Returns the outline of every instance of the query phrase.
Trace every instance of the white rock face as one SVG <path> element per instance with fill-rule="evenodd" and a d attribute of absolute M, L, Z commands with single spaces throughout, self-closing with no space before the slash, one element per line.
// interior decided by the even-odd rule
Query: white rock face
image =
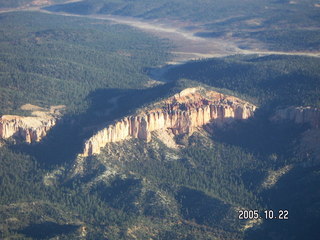
<path fill-rule="evenodd" d="M 303 123 L 309 123 L 312 127 L 317 128 L 319 128 L 320 124 L 320 109 L 308 106 L 306 107 L 296 107 L 292 106 L 287 108 L 278 110 L 272 118 L 272 120 L 278 121 L 279 120 L 289 120 L 293 121 L 298 124 Z"/>
<path fill-rule="evenodd" d="M 256 106 L 235 97 L 225 95 L 212 91 L 207 91 L 201 88 L 186 89 L 170 98 L 155 104 L 151 110 L 142 112 L 134 116 L 128 116 L 114 123 L 99 131 L 85 142 L 82 156 L 87 156 L 100 153 L 100 149 L 110 142 L 116 142 L 121 141 L 129 137 L 137 138 L 150 141 L 152 131 L 164 129 L 171 129 L 174 135 L 181 134 L 191 134 L 195 128 L 200 127 L 217 119 L 220 121 L 228 121 L 232 119 L 246 119 L 252 116 L 256 108 Z"/>
<path fill-rule="evenodd" d="M 41 140 L 47 133 L 56 123 L 60 115 L 60 110 L 64 108 L 64 106 L 52 106 L 50 109 L 46 110 L 42 108 L 28 104 L 21 106 L 21 109 L 26 110 L 37 110 L 31 113 L 33 116 L 26 117 L 14 115 L 4 115 L 0 117 L 0 137 L 4 139 L 11 137 L 16 137 L 28 143 L 37 142 Z"/>

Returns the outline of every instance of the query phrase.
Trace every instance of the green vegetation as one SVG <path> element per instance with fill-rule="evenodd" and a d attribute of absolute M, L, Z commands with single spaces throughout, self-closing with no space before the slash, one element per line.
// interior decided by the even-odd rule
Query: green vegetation
<path fill-rule="evenodd" d="M 258 117 L 247 122 L 239 122 L 224 129 L 214 128 L 213 140 L 205 134 L 195 133 L 189 138 L 185 136 L 179 136 L 177 141 L 184 145 L 182 149 L 170 149 L 161 141 L 155 138 L 149 143 L 137 140 L 129 140 L 119 144 L 109 144 L 101 155 L 97 156 L 96 160 L 110 170 L 116 169 L 120 176 L 127 176 L 126 178 L 115 180 L 109 179 L 110 185 L 100 182 L 94 189 L 101 194 L 101 198 L 116 208 L 126 208 L 128 212 L 142 213 L 156 217 L 160 216 L 169 219 L 174 216 L 186 222 L 186 226 L 180 226 L 180 229 L 185 229 L 186 235 L 174 233 L 172 228 L 166 228 L 166 235 L 161 235 L 163 239 L 170 239 L 173 235 L 175 239 L 183 239 L 187 236 L 199 239 L 207 239 L 205 234 L 210 233 L 213 237 L 221 231 L 218 239 L 223 239 L 231 237 L 233 233 L 240 234 L 234 239 L 244 239 L 239 230 L 246 222 L 237 220 L 237 211 L 233 208 L 262 209 L 289 207 L 293 203 L 289 199 L 287 204 L 283 202 L 277 205 L 269 198 L 273 196 L 280 200 L 280 193 L 277 197 L 264 188 L 263 184 L 270 171 L 275 171 L 291 164 L 300 164 L 307 161 L 299 152 L 299 146 L 296 142 L 304 128 L 293 124 L 277 124 L 266 121 L 265 116 L 259 115 Z M 147 191 L 155 191 L 161 194 L 152 200 L 152 213 L 145 209 L 150 203 L 144 201 Z M 206 227 L 205 233 L 187 230 L 194 225 Z M 294 233 L 292 226 L 288 227 L 285 223 L 277 223 Z M 297 194 L 295 200 L 303 198 L 303 194 Z M 161 204 L 162 198 L 166 199 L 167 205 Z M 292 195 L 293 188 L 286 191 Z M 310 184 L 317 184 L 314 178 Z M 307 205 L 303 210 L 310 209 Z M 294 212 L 294 207 L 289 209 Z"/>
<path fill-rule="evenodd" d="M 262 0 L 250 1 L 245 4 L 235 0 L 227 0 L 223 2 L 215 0 L 202 1 L 195 5 L 192 0 L 178 0 L 174 2 L 166 0 L 149 1 L 137 0 L 133 1 L 121 0 L 87 0 L 79 2 L 53 6 L 48 9 L 56 11 L 63 11 L 84 14 L 98 13 L 103 14 L 110 14 L 148 18 L 160 18 L 164 17 L 174 19 L 187 19 L 193 22 L 204 22 L 222 18 L 226 20 L 220 23 L 221 26 L 225 22 L 232 22 L 246 19 L 249 17 L 272 17 L 269 15 L 273 14 L 281 18 L 278 14 L 282 9 L 286 9 L 286 12 L 282 12 L 285 20 L 286 21 L 287 16 L 293 17 L 294 12 L 298 10 L 302 11 L 307 16 L 299 16 L 305 20 L 308 15 L 307 11 L 311 11 L 315 14 L 316 10 L 311 1 L 300 1 L 299 4 L 289 4 L 288 1 L 278 2 L 274 1 L 266 2 Z M 303 19 L 294 19 L 298 21 Z M 272 7 L 274 9 L 268 9 Z M 281 19 L 273 19 L 277 20 Z"/>
<path fill-rule="evenodd" d="M 0 0 L 0 8 L 9 8 L 24 7 L 30 5 L 36 5 L 35 2 L 41 2 L 41 0 L 40 1 L 28 0 L 14 0 L 10 1 L 4 0 Z M 66 0 L 53 0 L 49 1 L 56 4 L 66 2 Z M 44 4 L 47 4 L 45 3 L 47 2 L 43 1 Z"/>
<path fill-rule="evenodd" d="M 262 42 L 267 44 L 268 49 L 273 50 L 280 50 L 290 52 L 293 50 L 296 51 L 306 51 L 310 52 L 315 51 L 319 51 L 320 47 L 320 40 L 319 42 L 320 35 L 319 31 L 309 30 L 311 29 L 294 29 L 293 30 L 273 29 L 266 31 L 260 30 L 252 32 L 238 32 L 233 35 L 236 37 L 247 39 L 256 39 Z M 245 46 L 242 48 L 246 48 L 250 46 Z"/>
<path fill-rule="evenodd" d="M 78 112 L 85 109 L 88 104 L 85 100 L 88 94 L 98 88 L 145 88 L 149 78 L 144 74 L 144 69 L 153 66 L 163 63 L 168 58 L 167 48 L 169 47 L 167 42 L 158 40 L 150 36 L 125 26 L 115 25 L 110 25 L 105 21 L 56 16 L 37 13 L 26 13 L 10 13 L 1 15 L 1 29 L 2 33 L 0 39 L 1 48 L 0 59 L 0 113 L 7 114 L 27 103 L 43 106 L 58 104 L 65 104 L 70 112 Z"/>
<path fill-rule="evenodd" d="M 76 121 L 84 118 L 75 115 L 85 112 L 91 104 L 93 108 L 101 109 L 102 105 L 117 94 L 117 89 L 145 89 L 149 80 L 143 69 L 162 64 L 168 57 L 167 49 L 169 45 L 166 41 L 160 40 L 125 26 L 111 25 L 105 21 L 56 16 L 30 12 L 1 14 L 1 43 L 0 114 L 18 113 L 21 105 L 28 103 L 44 106 L 59 104 L 66 104 L 68 113 L 73 113 Z M 109 225 L 116 226 L 115 240 L 126 230 L 119 230 L 135 217 L 121 210 L 115 210 L 94 193 L 88 195 L 77 182 L 70 186 L 46 185 L 44 179 L 51 165 L 60 167 L 69 166 L 73 160 L 74 154 L 81 147 L 84 136 L 79 137 L 81 120 L 74 125 L 70 123 L 71 119 L 67 117 L 65 123 L 54 129 L 43 144 L 33 146 L 19 145 L 10 149 L 4 146 L 0 148 L 1 170 L 0 174 L 1 208 L 1 222 L 0 237 L 13 236 L 20 238 L 27 237 L 42 238 L 44 235 L 32 235 L 40 227 L 48 236 L 61 235 L 61 231 L 69 232 L 68 226 L 90 225 L 88 239 L 101 239 L 103 234 L 102 229 Z M 98 89 L 105 89 L 110 93 L 99 98 Z M 32 212 L 21 215 L 30 205 L 34 206 Z M 18 218 L 18 222 L 5 222 L 7 217 Z M 65 239 L 70 239 L 79 227 L 75 227 Z M 95 100 L 103 100 L 100 102 L 90 103 Z"/>
<path fill-rule="evenodd" d="M 164 154 L 159 155 L 154 148 L 150 148 L 150 151 L 143 161 L 139 161 L 141 153 L 135 156 L 136 160 L 131 162 L 130 165 L 141 177 L 148 177 L 157 183 L 162 182 L 168 185 L 174 183 L 178 185 L 200 190 L 214 197 L 230 204 L 251 207 L 258 207 L 258 201 L 246 187 L 242 181 L 241 176 L 246 172 L 250 172 L 250 166 L 257 166 L 262 163 L 256 159 L 250 154 L 246 153 L 239 148 L 217 144 L 213 145 L 203 142 L 205 140 L 198 137 L 190 138 L 189 146 L 181 152 L 180 160 L 173 161 L 165 161 L 168 157 L 170 149 L 167 149 Z"/>
<path fill-rule="evenodd" d="M 317 238 L 318 232 L 318 223 L 320 219 L 319 208 L 319 193 L 317 190 L 319 187 L 319 165 L 303 167 L 295 167 L 290 173 L 281 178 L 276 187 L 264 193 L 264 199 L 270 203 L 269 208 L 277 211 L 284 208 L 288 210 L 290 215 L 289 220 L 284 222 L 271 220 L 264 223 L 263 228 L 256 231 L 251 231 L 247 232 L 246 239 L 250 240 L 263 238 L 267 239 L 274 234 L 276 234 L 281 238 L 292 238 L 292 237 L 313 239 Z"/>
<path fill-rule="evenodd" d="M 5 147 L 2 147 L 0 152 L 1 162 L 1 185 L 0 212 L 2 216 L 0 233 L 1 239 L 16 233 L 23 233 L 27 235 L 38 234 L 42 234 L 35 232 L 38 223 L 40 225 L 46 222 L 56 222 L 67 228 L 73 225 L 79 226 L 88 223 L 93 226 L 97 226 L 117 224 L 119 226 L 126 223 L 135 217 L 120 210 L 115 210 L 107 205 L 95 194 L 88 195 L 80 186 L 74 183 L 72 188 L 68 187 L 51 185 L 45 185 L 43 179 L 45 172 L 37 166 L 36 161 L 27 155 L 14 153 Z M 60 230 L 57 225 L 44 231 L 50 231 L 51 228 L 58 229 L 47 233 L 49 237 L 51 234 L 58 235 Z M 15 222 L 6 222 L 4 216 L 19 217 Z M 95 233 L 91 239 L 98 237 Z M 31 213 L 28 209 L 32 209 Z M 26 215 L 22 214 L 24 211 Z"/>
<path fill-rule="evenodd" d="M 19 107 L 26 103 L 42 106 L 65 104 L 68 112 L 40 143 L 29 145 L 5 140 L 0 142 L 0 238 L 29 239 L 44 239 L 48 238 L 71 239 L 82 237 L 88 239 L 158 239 L 237 240 L 270 238 L 277 235 L 284 239 L 315 237 L 319 220 L 319 165 L 311 150 L 306 152 L 301 145 L 302 134 L 309 127 L 290 123 L 277 123 L 268 121 L 275 108 L 293 105 L 308 105 L 320 107 L 320 64 L 318 58 L 291 56 L 234 56 L 190 62 L 170 69 L 165 76 L 171 82 L 151 88 L 147 70 L 162 64 L 169 58 L 170 43 L 122 25 L 111 25 L 108 21 L 50 15 L 32 12 L 1 13 L 0 58 L 0 114 L 19 113 Z M 202 24 L 212 37 L 223 36 L 226 29 L 233 31 L 239 28 L 238 36 L 259 39 L 284 50 L 283 40 L 288 41 L 288 48 L 303 49 L 318 49 L 317 32 L 302 29 L 307 25 L 312 27 L 317 20 L 311 1 L 300 1 L 297 5 L 282 1 L 252 1 L 250 6 L 239 5 L 239 1 L 201 1 L 195 6 L 194 1 L 184 0 L 174 1 L 99 1 L 95 0 L 56 6 L 49 9 L 88 14 L 97 12 L 148 18 L 185 19 Z M 98 129 L 115 120 L 145 108 L 185 88 L 200 86 L 247 99 L 260 107 L 253 118 L 219 128 L 210 125 L 212 134 L 202 130 L 190 135 L 179 135 L 174 138 L 179 147 L 173 148 L 154 134 L 150 142 L 133 139 L 107 145 L 100 155 L 83 158 L 79 157 L 84 141 Z M 238 208 L 257 209 L 289 209 L 290 221 L 264 221 L 262 229 L 243 232 L 246 221 L 238 220 Z M 288 166 L 293 169 L 283 175 L 273 187 L 267 188 L 264 184 L 270 175 Z M 255 31 L 247 35 L 248 19 L 265 17 Z M 296 30 L 282 30 L 298 24 L 300 28 Z M 261 32 L 260 28 L 267 27 L 271 31 Z M 279 30 L 271 30 L 279 23 Z M 222 18 L 226 18 L 219 22 L 211 22 Z M 303 46 L 298 42 L 305 38 Z M 16 1 L 17 6 L 25 1 Z M 303 15 L 297 14 L 298 8 Z M 290 40 L 290 36 L 298 37 Z"/>
<path fill-rule="evenodd" d="M 250 42 L 252 39 L 260 41 L 269 49 L 290 51 L 295 50 L 306 50 L 310 51 L 319 50 L 320 47 L 318 25 L 319 19 L 318 9 L 315 5 L 317 2 L 313 0 L 295 1 L 276 1 L 250 0 L 245 2 L 233 0 L 220 1 L 216 0 L 201 1 L 196 4 L 191 0 L 177 0 L 173 2 L 168 0 L 147 1 L 141 0 L 130 1 L 124 0 L 86 0 L 80 2 L 51 6 L 46 9 L 52 11 L 57 11 L 68 12 L 78 14 L 109 14 L 125 16 L 130 16 L 147 19 L 163 19 L 178 20 L 182 22 L 188 22 L 190 28 L 199 29 L 197 35 L 207 37 L 227 37 L 231 32 L 233 36 L 245 39 L 243 48 L 247 48 L 246 42 Z"/>
<path fill-rule="evenodd" d="M 235 56 L 229 57 L 195 61 L 170 69 L 166 75 L 166 77 L 172 80 L 186 78 L 219 88 L 228 89 L 243 96 L 248 100 L 259 105 L 271 105 L 271 107 L 292 105 L 303 106 L 308 105 L 320 107 L 320 62 L 318 58 L 303 57 L 295 56 L 279 56 L 275 55 L 262 57 L 254 56 Z"/>

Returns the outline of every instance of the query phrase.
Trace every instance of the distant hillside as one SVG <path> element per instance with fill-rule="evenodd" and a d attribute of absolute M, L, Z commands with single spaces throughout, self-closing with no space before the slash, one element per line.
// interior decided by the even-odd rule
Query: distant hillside
<path fill-rule="evenodd" d="M 145 88 L 149 79 L 144 73 L 145 68 L 154 67 L 165 62 L 169 55 L 167 51 L 169 44 L 139 31 L 125 26 L 115 25 L 110 25 L 105 21 L 56 16 L 32 12 L 20 12 L 18 13 L 5 13 L 1 15 L 0 56 L 0 113 L 7 114 L 19 109 L 21 105 L 28 103 L 41 106 L 57 105 L 62 104 L 67 106 L 68 111 L 77 111 L 86 107 L 86 98 L 88 94 L 98 88 Z"/>
<path fill-rule="evenodd" d="M 292 56 L 278 56 L 274 55 L 261 57 L 252 55 L 253 56 L 234 56 L 223 58 L 216 58 L 189 62 L 185 64 L 172 68 L 166 73 L 166 78 L 173 80 L 185 78 L 207 84 L 215 87 L 227 89 L 242 95 L 249 100 L 260 105 L 270 105 L 274 107 L 293 105 L 304 106 L 309 105 L 319 107 L 320 103 L 319 99 L 320 93 L 320 63 L 319 58 Z"/>
<path fill-rule="evenodd" d="M 247 48 L 247 42 L 251 39 L 257 40 L 267 45 L 269 49 L 290 51 L 295 50 L 319 51 L 320 47 L 319 18 L 319 12 L 320 10 L 318 2 L 314 0 L 292 1 L 285 0 L 281 1 L 248 0 L 244 1 L 229 0 L 223 1 L 212 0 L 204 1 L 200 1 L 196 4 L 191 0 L 185 0 L 171 1 L 167 0 L 149 1 L 139 0 L 133 1 L 121 0 L 117 1 L 111 0 L 86 0 L 78 2 L 48 7 L 47 9 L 51 11 L 65 12 L 77 14 L 109 14 L 142 18 L 147 19 L 159 19 L 165 21 L 170 20 L 174 21 L 178 20 L 182 26 L 192 29 L 196 29 L 199 36 L 208 37 L 232 37 L 245 39 L 243 42 L 243 48 Z"/>
<path fill-rule="evenodd" d="M 272 55 L 240 55 L 191 61 L 181 65 L 160 67 L 173 57 L 169 52 L 174 49 L 167 40 L 154 37 L 130 27 L 92 18 L 66 16 L 27 11 L 0 13 L 0 114 L 17 114 L 26 115 L 33 111 L 47 122 L 28 118 L 28 124 L 19 116 L 0 117 L 0 164 L 0 239 L 39 239 L 134 240 L 141 239 L 164 240 L 265 240 L 301 239 L 314 240 L 319 236 L 320 208 L 320 128 L 320 58 L 311 57 Z M 90 0 L 49 7 L 53 11 L 65 11 L 79 14 L 106 13 L 163 21 L 191 29 L 206 37 L 220 37 L 219 42 L 232 35 L 251 38 L 251 34 L 264 41 L 272 48 L 295 50 L 316 50 L 319 44 L 317 1 L 253 0 L 236 1 L 146 0 Z M 148 74 L 152 70 L 158 71 L 158 77 L 165 82 L 152 80 Z M 265 219 L 264 210 L 272 210 L 276 219 Z M 279 219 L 279 210 L 288 211 L 288 219 Z M 247 219 L 240 219 L 241 210 L 247 210 Z M 249 213 L 258 209 L 261 219 Z"/>
<path fill-rule="evenodd" d="M 5 0 L 0 0 L 0 8 L 14 8 L 18 7 L 35 6 L 40 6 L 52 4 L 64 3 L 68 1 L 69 0 L 9 0 L 11 1 Z"/>

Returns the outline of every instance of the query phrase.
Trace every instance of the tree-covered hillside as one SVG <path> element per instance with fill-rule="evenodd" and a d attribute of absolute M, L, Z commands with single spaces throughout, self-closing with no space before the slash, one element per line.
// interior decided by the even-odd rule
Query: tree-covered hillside
<path fill-rule="evenodd" d="M 13 138 L 0 139 L 0 239 L 87 239 L 132 240 L 141 239 L 164 240 L 191 240 L 316 239 L 319 234 L 319 142 L 320 130 L 305 124 L 270 120 L 276 109 L 294 105 L 320 107 L 320 58 L 296 56 L 267 55 L 240 55 L 194 61 L 163 69 L 169 69 L 160 79 L 167 81 L 162 83 L 151 80 L 147 73 L 170 60 L 172 47 L 169 42 L 129 27 L 102 20 L 82 17 L 72 17 L 28 11 L 0 13 L 0 114 L 27 114 L 19 109 L 21 105 L 29 103 L 44 107 L 60 104 L 66 105 L 67 112 L 39 143 L 27 144 Z M 258 39 L 275 48 L 289 50 L 314 50 L 319 48 L 317 1 L 307 0 L 298 1 L 230 0 L 225 1 L 157 0 L 153 1 L 135 0 L 87 0 L 49 7 L 50 11 L 64 11 L 79 14 L 111 14 L 144 18 L 188 21 L 188 26 L 203 29 L 197 34 L 222 38 L 231 32 L 235 36 Z M 130 138 L 120 142 L 109 143 L 101 150 L 101 154 L 86 157 L 82 156 L 84 142 L 99 130 L 126 116 L 152 109 L 158 101 L 166 99 L 186 88 L 197 86 L 242 98 L 258 106 L 253 117 L 224 124 L 209 124 L 189 134 L 174 135 L 170 129 L 151 132 L 151 141 Z M 264 210 L 288 210 L 289 220 L 238 219 L 240 210 L 258 209 L 261 215 Z M 9 4 L 15 6 L 28 1 L 20 0 Z"/>
<path fill-rule="evenodd" d="M 166 0 L 148 1 L 141 0 L 133 1 L 122 0 L 118 1 L 110 0 L 87 0 L 63 5 L 50 6 L 47 9 L 51 11 L 59 11 L 80 14 L 110 14 L 124 16 L 129 16 L 147 19 L 157 19 L 161 21 L 173 20 L 181 23 L 188 28 L 194 29 L 198 32 L 197 35 L 207 37 L 220 37 L 228 39 L 231 36 L 236 39 L 241 38 L 245 40 L 242 42 L 243 48 L 251 47 L 248 43 L 252 38 L 265 44 L 269 49 L 290 51 L 295 50 L 319 51 L 320 44 L 319 39 L 319 6 L 318 2 L 314 0 L 294 1 L 285 0 L 281 1 L 250 0 L 242 1 L 230 0 L 222 1 L 214 0 L 200 1 L 196 4 L 191 0 L 186 0 L 170 1 Z"/>
<path fill-rule="evenodd" d="M 251 101 L 259 105 L 270 105 L 273 107 L 287 106 L 291 105 L 304 106 L 308 105 L 318 107 L 320 106 L 320 63 L 319 58 L 304 57 L 296 56 L 280 56 L 273 55 L 269 56 L 233 56 L 229 57 L 194 61 L 170 69 L 166 74 L 167 78 L 173 80 L 184 78 L 190 79 L 216 87 L 231 90 L 241 95 Z"/>
<path fill-rule="evenodd" d="M 26 102 L 41 106 L 59 104 L 65 104 L 70 111 L 77 111 L 84 108 L 87 95 L 97 88 L 144 88 L 148 81 L 148 77 L 144 73 L 145 68 L 162 64 L 168 57 L 168 43 L 125 26 L 111 25 L 105 21 L 55 16 L 33 12 L 22 12 L 18 13 L 1 14 L 0 61 L 0 113 L 7 114 L 17 109 Z"/>
<path fill-rule="evenodd" d="M 51 1 L 45 0 L 9 0 L 11 1 L 5 0 L 0 0 L 0 9 L 3 8 L 12 8 L 23 7 L 44 5 L 53 4 L 53 3 L 55 4 L 67 2 L 67 0 L 49 0 Z"/>

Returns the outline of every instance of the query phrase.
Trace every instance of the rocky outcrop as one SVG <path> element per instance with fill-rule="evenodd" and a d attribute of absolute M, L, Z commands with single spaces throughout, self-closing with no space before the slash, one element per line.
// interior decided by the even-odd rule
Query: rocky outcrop
<path fill-rule="evenodd" d="M 110 142 L 118 142 L 130 137 L 142 139 L 148 141 L 151 139 L 151 132 L 156 130 L 165 129 L 170 129 L 175 134 L 191 134 L 197 128 L 216 120 L 224 122 L 234 119 L 246 119 L 253 115 L 256 108 L 255 106 L 238 98 L 211 91 L 207 91 L 201 88 L 189 88 L 163 101 L 154 104 L 132 116 L 125 117 L 101 130 L 85 142 L 82 156 L 87 156 L 100 153 L 100 149 Z"/>
<path fill-rule="evenodd" d="M 4 115 L 0 117 L 0 137 L 4 139 L 11 137 L 24 141 L 28 143 L 37 142 L 41 140 L 47 133 L 56 123 L 60 115 L 60 110 L 65 106 L 53 106 L 49 109 L 44 109 L 36 106 L 29 105 L 25 105 L 20 108 L 26 110 L 33 110 L 31 109 L 26 109 L 31 106 L 32 106 L 34 111 L 36 109 L 37 111 L 32 112 L 32 116 L 25 117 L 21 116 L 13 115 Z"/>
<path fill-rule="evenodd" d="M 319 128 L 320 124 L 320 109 L 308 106 L 306 107 L 292 107 L 294 106 L 283 109 L 277 110 L 275 114 L 275 115 L 270 119 L 274 121 L 285 120 L 289 120 L 293 121 L 298 124 L 302 124 L 307 123 L 311 125 L 311 126 L 315 128 Z"/>
<path fill-rule="evenodd" d="M 309 128 L 301 134 L 301 138 L 299 140 L 300 144 L 299 149 L 300 154 L 309 160 L 302 163 L 302 166 L 307 167 L 313 166 L 319 164 L 320 158 L 320 109 L 315 107 L 305 106 L 307 107 L 301 107 L 303 106 L 297 107 L 292 106 L 287 108 L 277 110 L 270 120 L 275 121 L 292 121 L 297 124 L 309 124 Z"/>

